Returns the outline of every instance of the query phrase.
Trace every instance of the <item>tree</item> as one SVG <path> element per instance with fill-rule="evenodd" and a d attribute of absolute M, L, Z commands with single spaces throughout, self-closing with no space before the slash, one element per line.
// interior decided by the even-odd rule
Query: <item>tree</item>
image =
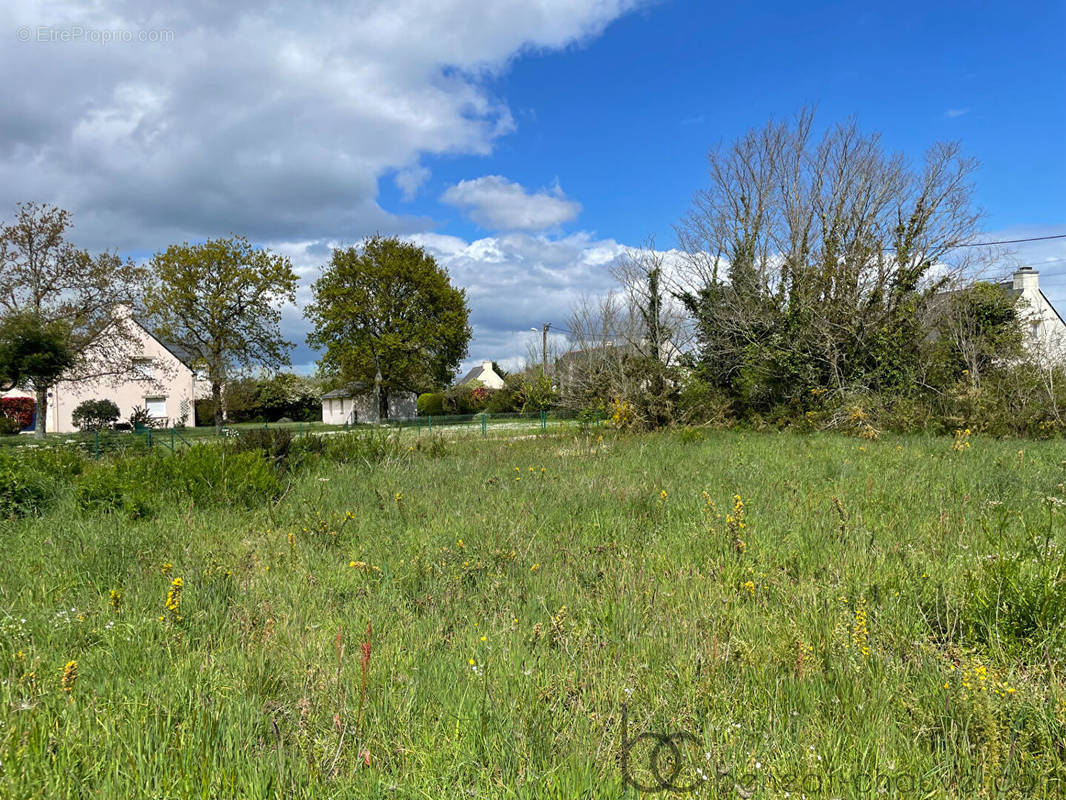
<path fill-rule="evenodd" d="M 288 352 L 292 346 L 280 334 L 281 305 L 285 301 L 294 302 L 298 280 L 287 257 L 254 247 L 244 237 L 234 236 L 193 244 L 173 245 L 153 257 L 151 264 L 155 271 L 155 281 L 145 303 L 148 316 L 160 336 L 184 349 L 191 355 L 194 365 L 204 371 L 211 386 L 215 429 L 220 431 L 223 421 L 222 388 L 238 368 L 259 364 L 272 368 L 289 363 Z"/>
<path fill-rule="evenodd" d="M 1017 306 L 1019 301 L 1000 285 L 986 282 L 977 282 L 970 286 L 939 295 L 931 305 L 927 326 L 932 334 L 927 341 L 930 382 L 936 385 L 950 385 L 963 376 L 976 388 L 988 372 L 998 365 L 1013 364 L 1020 360 L 1024 354 L 1022 325 Z"/>
<path fill-rule="evenodd" d="M 801 407 L 814 389 L 842 393 L 867 390 L 912 391 L 918 385 L 923 309 L 949 272 L 965 267 L 966 253 L 955 249 L 973 239 L 979 214 L 972 207 L 974 160 L 962 157 L 957 143 L 934 143 L 917 169 L 910 167 L 901 155 L 885 153 L 877 135 L 863 135 L 852 121 L 815 136 L 812 112 L 804 110 L 792 124 L 773 122 L 709 153 L 710 187 L 696 195 L 689 213 L 677 229 L 686 253 L 690 287 L 682 294 L 697 324 L 704 378 L 739 398 L 747 409 L 767 410 L 779 404 Z"/>
<path fill-rule="evenodd" d="M 30 387 L 38 397 L 47 397 L 47 390 L 74 364 L 76 357 L 69 343 L 69 332 L 64 323 L 57 321 L 47 322 L 34 312 L 22 312 L 5 317 L 0 323 L 0 372 L 12 386 L 18 385 Z M 43 437 L 44 426 L 41 420 L 47 409 L 38 399 L 37 410 L 37 429 Z"/>
<path fill-rule="evenodd" d="M 386 415 L 389 391 L 401 390 L 419 393 L 445 386 L 465 356 L 471 335 L 465 291 L 452 286 L 447 272 L 420 246 L 391 237 L 373 236 L 360 246 L 334 250 L 329 264 L 313 287 L 313 301 L 304 312 L 315 326 L 307 342 L 324 351 L 321 361 L 323 371 L 345 382 L 359 382 L 373 387 L 380 418 Z"/>
<path fill-rule="evenodd" d="M 139 344 L 133 327 L 127 324 L 122 310 L 136 307 L 143 292 L 147 273 L 144 268 L 108 252 L 93 256 L 68 242 L 65 237 L 72 226 L 71 214 L 54 206 L 31 202 L 18 205 L 13 222 L 0 226 L 0 314 L 6 316 L 32 313 L 44 326 L 59 322 L 74 360 L 62 377 L 66 380 L 84 380 L 106 377 L 118 379 L 133 372 Z M 37 406 L 37 437 L 44 437 L 49 386 L 35 387 Z"/>
<path fill-rule="evenodd" d="M 82 431 L 96 431 L 112 427 L 119 420 L 120 411 L 117 405 L 109 399 L 85 400 L 77 406 L 72 413 L 72 422 Z"/>
<path fill-rule="evenodd" d="M 620 288 L 600 297 L 582 300 L 572 308 L 568 326 L 575 349 L 560 360 L 559 380 L 564 404 L 576 410 L 593 408 L 606 409 L 609 404 L 625 405 L 636 426 L 656 428 L 672 423 L 681 380 L 678 371 L 679 347 L 686 335 L 684 308 L 673 296 L 664 253 L 655 249 L 653 240 L 640 247 L 627 251 L 611 270 Z"/>

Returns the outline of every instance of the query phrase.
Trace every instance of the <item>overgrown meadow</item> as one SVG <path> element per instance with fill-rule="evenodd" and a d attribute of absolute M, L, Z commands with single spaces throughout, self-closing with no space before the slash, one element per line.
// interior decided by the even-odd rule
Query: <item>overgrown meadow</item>
<path fill-rule="evenodd" d="M 202 798 L 638 797 L 643 788 L 673 797 L 1060 797 L 1066 795 L 1064 511 L 1066 451 L 1060 442 L 999 441 L 977 437 L 856 439 L 842 436 L 689 431 L 631 436 L 575 428 L 508 440 L 351 434 L 286 443 L 265 435 L 243 446 L 204 443 L 178 455 L 138 454 L 98 462 L 60 451 L 0 453 L 0 609 L 0 796 Z"/>

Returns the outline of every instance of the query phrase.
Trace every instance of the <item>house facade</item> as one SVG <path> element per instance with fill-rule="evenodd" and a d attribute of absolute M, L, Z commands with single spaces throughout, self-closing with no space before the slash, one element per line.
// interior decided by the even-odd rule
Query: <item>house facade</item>
<path fill-rule="evenodd" d="M 1023 267 L 1014 273 L 1009 281 L 1000 284 L 1017 299 L 1019 316 L 1026 334 L 1025 342 L 1027 347 L 1038 354 L 1057 361 L 1066 360 L 1066 324 L 1039 286 L 1039 273 L 1030 267 Z"/>
<path fill-rule="evenodd" d="M 85 400 L 109 399 L 118 406 L 121 420 L 126 421 L 137 407 L 146 408 L 158 427 L 166 427 L 184 424 L 195 425 L 194 410 L 196 376 L 186 357 L 181 356 L 154 337 L 146 328 L 128 315 L 126 319 L 134 339 L 134 373 L 118 377 L 105 377 L 82 380 L 59 381 L 49 389 L 46 422 L 47 432 L 70 433 L 77 431 L 72 418 L 74 409 Z M 16 388 L 1 395 L 5 397 L 35 397 L 34 392 Z"/>
<path fill-rule="evenodd" d="M 504 388 L 505 384 L 504 378 L 494 370 L 492 361 L 482 361 L 480 366 L 477 366 L 470 370 L 462 379 L 457 382 L 457 386 L 474 381 L 479 381 L 485 388 L 496 390 Z"/>

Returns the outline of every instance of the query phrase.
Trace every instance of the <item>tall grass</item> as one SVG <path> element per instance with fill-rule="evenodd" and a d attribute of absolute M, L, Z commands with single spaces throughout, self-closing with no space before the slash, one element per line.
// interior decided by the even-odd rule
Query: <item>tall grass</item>
<path fill-rule="evenodd" d="M 692 786 L 699 796 L 886 797 L 1063 796 L 1066 730 L 1063 544 L 1064 449 L 1060 443 L 995 441 L 976 437 L 960 452 L 945 438 L 852 439 L 833 435 L 715 433 L 626 437 L 566 435 L 507 441 L 331 443 L 289 476 L 287 492 L 249 507 L 165 498 L 146 519 L 81 509 L 71 489 L 44 512 L 0 524 L 0 797 L 636 797 L 638 785 Z M 182 579 L 178 614 L 167 603 L 176 578 Z"/>

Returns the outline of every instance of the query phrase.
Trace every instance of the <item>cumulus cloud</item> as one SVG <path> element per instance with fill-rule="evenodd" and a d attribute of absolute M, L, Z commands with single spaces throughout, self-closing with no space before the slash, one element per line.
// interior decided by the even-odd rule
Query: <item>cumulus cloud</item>
<path fill-rule="evenodd" d="M 613 239 L 599 239 L 584 231 L 561 237 L 513 232 L 469 241 L 453 236 L 422 234 L 410 238 L 423 246 L 448 270 L 454 284 L 466 288 L 474 335 L 465 367 L 490 359 L 498 361 L 508 369 L 517 369 L 523 362 L 531 342 L 539 351 L 541 336 L 529 328 L 539 329 L 544 322 L 552 323 L 559 331 L 551 335 L 552 345 L 557 351 L 566 351 L 571 346 L 565 331 L 571 310 L 580 299 L 596 297 L 619 287 L 611 271 L 631 248 Z M 680 256 L 675 251 L 663 252 L 668 269 Z"/>
<path fill-rule="evenodd" d="M 427 168 L 423 166 L 416 166 L 398 171 L 394 178 L 394 182 L 400 190 L 405 200 L 410 201 L 416 197 L 419 191 L 431 175 L 431 171 Z"/>
<path fill-rule="evenodd" d="M 442 197 L 444 202 L 465 210 L 471 219 L 485 229 L 508 231 L 540 231 L 555 227 L 577 217 L 581 210 L 581 204 L 566 198 L 558 182 L 551 188 L 532 193 L 518 183 L 499 175 L 489 175 L 470 180 L 464 180 L 446 190 Z"/>
<path fill-rule="evenodd" d="M 11 77 L 0 100 L 0 215 L 7 216 L 17 200 L 52 201 L 76 213 L 78 243 L 88 247 L 153 250 L 175 241 L 239 232 L 262 242 L 316 240 L 425 229 L 427 221 L 404 218 L 378 206 L 378 180 L 392 172 L 401 191 L 412 197 L 426 176 L 417 165 L 425 154 L 489 154 L 496 139 L 516 126 L 506 102 L 492 88 L 511 60 L 527 51 L 561 48 L 590 38 L 642 0 L 364 0 L 302 4 L 216 3 L 197 0 L 179 4 L 117 0 L 84 3 L 31 1 L 0 6 L 0 28 L 12 38 L 0 51 L 0 70 Z M 46 31 L 167 32 L 146 41 L 56 38 Z"/>

